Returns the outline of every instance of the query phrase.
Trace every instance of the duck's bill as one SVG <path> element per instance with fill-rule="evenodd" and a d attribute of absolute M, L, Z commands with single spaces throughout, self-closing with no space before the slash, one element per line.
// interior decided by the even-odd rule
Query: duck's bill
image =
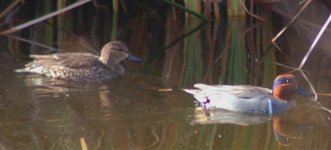
<path fill-rule="evenodd" d="M 298 94 L 308 97 L 310 96 L 314 96 L 314 93 L 312 93 L 308 91 L 307 91 L 303 88 L 302 87 L 298 87 L 296 91 Z"/>
<path fill-rule="evenodd" d="M 138 57 L 133 55 L 134 54 L 129 54 L 127 58 L 127 60 L 138 63 L 142 63 L 142 59 Z"/>

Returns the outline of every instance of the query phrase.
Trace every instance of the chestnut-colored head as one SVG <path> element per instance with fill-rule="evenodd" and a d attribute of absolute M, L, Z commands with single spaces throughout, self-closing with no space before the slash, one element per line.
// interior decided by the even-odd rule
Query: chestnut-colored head
<path fill-rule="evenodd" d="M 290 74 L 284 74 L 277 76 L 275 80 L 274 81 L 272 89 L 272 96 L 285 100 L 289 100 L 291 95 L 292 95 L 297 92 L 299 88 L 298 83 L 295 76 L 294 76 Z"/>

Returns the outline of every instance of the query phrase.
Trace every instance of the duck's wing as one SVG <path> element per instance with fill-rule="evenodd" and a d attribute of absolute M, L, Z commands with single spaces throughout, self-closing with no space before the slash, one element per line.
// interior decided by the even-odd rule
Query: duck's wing
<path fill-rule="evenodd" d="M 28 64 L 27 63 L 27 67 L 37 66 L 50 67 L 58 67 L 75 68 L 79 68 L 83 69 L 85 68 L 89 68 L 96 65 L 97 64 L 101 64 L 101 63 L 98 58 L 98 56 L 88 53 L 57 53 L 59 54 L 43 55 L 30 55 L 31 58 L 34 58 L 34 61 Z"/>

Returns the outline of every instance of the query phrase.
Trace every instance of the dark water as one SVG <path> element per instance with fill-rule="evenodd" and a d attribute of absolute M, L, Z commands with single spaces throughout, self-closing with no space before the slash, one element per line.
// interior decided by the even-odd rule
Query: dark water
<path fill-rule="evenodd" d="M 103 44 L 111 40 L 119 39 L 125 42 L 133 53 L 144 59 L 144 64 L 135 64 L 126 62 L 127 74 L 122 77 L 108 82 L 73 82 L 52 79 L 36 75 L 18 75 L 12 71 L 22 67 L 29 61 L 28 54 L 45 54 L 58 52 L 24 42 L 11 37 L 1 36 L 0 44 L 0 149 L 82 149 L 85 145 L 90 149 L 240 149 L 331 149 L 330 113 L 331 105 L 329 96 L 319 96 L 316 103 L 312 98 L 294 96 L 297 106 L 289 111 L 276 116 L 248 115 L 223 111 L 215 111 L 207 112 L 200 109 L 194 104 L 194 98 L 180 90 L 191 87 L 195 83 L 224 84 L 244 84 L 271 87 L 274 77 L 278 74 L 288 72 L 292 70 L 276 64 L 281 64 L 292 67 L 297 67 L 309 46 L 309 40 L 294 30 L 287 32 L 278 43 L 283 50 L 279 51 L 270 42 L 279 27 L 268 23 L 254 22 L 247 18 L 231 18 L 209 23 L 203 23 L 195 19 L 184 22 L 179 19 L 173 21 L 172 15 L 164 16 L 143 15 L 135 18 L 124 18 L 102 14 L 87 14 L 89 19 L 69 13 L 19 32 L 16 36 L 55 48 L 62 52 L 87 52 L 98 53 Z M 318 93 L 328 93 L 330 89 L 330 52 L 320 47 L 309 57 L 304 70 Z M 294 72 L 303 86 L 310 89 L 300 72 Z M 274 132 L 276 127 L 280 132 Z"/>

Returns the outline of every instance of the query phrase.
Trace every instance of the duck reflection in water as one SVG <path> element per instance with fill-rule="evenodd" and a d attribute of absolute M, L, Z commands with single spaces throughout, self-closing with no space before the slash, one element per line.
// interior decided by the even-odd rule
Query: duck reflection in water
<path fill-rule="evenodd" d="M 264 123 L 270 120 L 273 120 L 273 129 L 276 140 L 282 145 L 286 145 L 291 137 L 282 130 L 281 122 L 279 117 L 274 115 L 284 112 L 295 105 L 290 96 L 296 93 L 305 96 L 312 96 L 312 93 L 306 91 L 301 87 L 299 86 L 295 76 L 288 74 L 283 74 L 276 77 L 271 90 L 266 88 L 244 85 L 214 85 L 196 84 L 193 86 L 197 89 L 184 89 L 184 91 L 191 94 L 195 97 L 197 104 L 202 107 L 196 111 L 195 118 L 192 123 L 197 124 L 208 124 L 215 123 L 228 124 L 247 125 Z"/>

